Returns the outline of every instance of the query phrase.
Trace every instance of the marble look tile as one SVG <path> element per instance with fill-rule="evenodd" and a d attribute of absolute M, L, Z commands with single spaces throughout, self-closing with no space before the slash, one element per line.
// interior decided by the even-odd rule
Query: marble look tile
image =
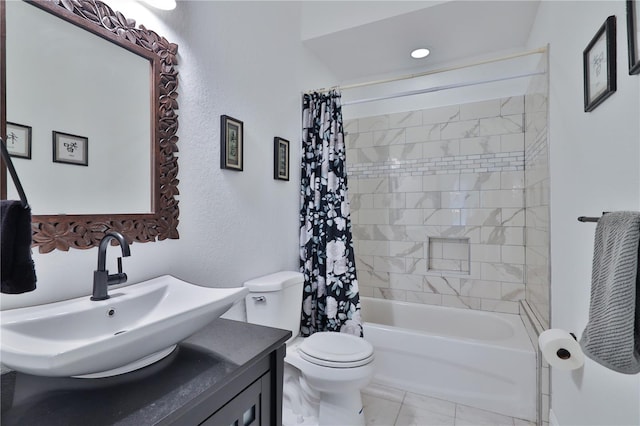
<path fill-rule="evenodd" d="M 481 299 L 463 296 L 442 295 L 442 306 L 462 308 L 465 309 L 481 309 Z"/>
<path fill-rule="evenodd" d="M 536 426 L 536 423 L 534 422 L 522 419 L 514 418 L 514 426 Z"/>
<path fill-rule="evenodd" d="M 454 192 L 441 192 L 441 208 L 448 208 L 465 209 L 478 208 L 480 204 L 480 193 L 477 191 L 456 191 Z"/>
<path fill-rule="evenodd" d="M 357 253 L 360 255 L 388 256 L 390 255 L 390 241 L 362 240 L 358 240 L 359 244 L 357 248 Z"/>
<path fill-rule="evenodd" d="M 525 296 L 526 287 L 524 283 L 514 283 L 503 282 L 501 285 L 501 294 L 500 299 L 504 301 L 514 301 L 524 300 Z"/>
<path fill-rule="evenodd" d="M 460 145 L 459 140 L 453 139 L 451 140 L 439 140 L 435 142 L 426 142 L 422 144 L 422 155 L 424 159 L 436 158 L 460 155 Z"/>
<path fill-rule="evenodd" d="M 359 132 L 358 123 L 358 119 L 347 119 L 343 121 L 343 131 L 346 133 L 357 133 Z"/>
<path fill-rule="evenodd" d="M 358 181 L 358 185 L 357 192 L 365 194 L 372 193 L 389 193 L 389 178 L 373 178 L 369 179 L 365 178 L 360 178 Z"/>
<path fill-rule="evenodd" d="M 478 208 L 471 209 L 463 208 L 461 211 L 461 224 L 469 226 L 501 226 L 502 209 L 476 209 Z"/>
<path fill-rule="evenodd" d="M 506 134 L 515 133 L 523 133 L 523 114 L 515 114 L 506 116 L 487 118 L 483 118 L 479 120 L 479 132 L 476 136 L 483 135 L 481 136 Z"/>
<path fill-rule="evenodd" d="M 376 383 L 374 378 L 374 381 L 361 390 L 362 395 L 366 395 L 391 401 L 396 402 L 402 403 L 405 397 L 406 391 L 388 386 L 378 383 Z"/>
<path fill-rule="evenodd" d="M 423 206 L 408 205 L 406 202 L 407 194 L 403 193 L 388 193 L 386 194 L 373 194 L 372 196 L 373 208 L 392 208 L 396 209 L 401 208 L 418 208 Z"/>
<path fill-rule="evenodd" d="M 522 114 L 525 112 L 524 105 L 524 95 L 523 95 L 500 99 L 501 107 L 499 115 L 503 115 Z"/>
<path fill-rule="evenodd" d="M 385 426 L 394 425 L 401 407 L 401 402 L 391 401 L 387 399 L 371 396 L 367 394 L 363 394 L 362 399 L 364 410 L 365 425 L 370 426 L 376 425 Z"/>
<path fill-rule="evenodd" d="M 454 417 L 447 416 L 430 410 L 409 405 L 403 404 L 401 408 L 395 424 L 395 426 L 454 426 L 455 422 Z"/>
<path fill-rule="evenodd" d="M 380 240 L 399 241 L 404 241 L 409 240 L 406 227 L 402 225 L 372 225 L 371 238 L 368 239 Z"/>
<path fill-rule="evenodd" d="M 482 173 L 464 173 L 460 174 L 460 190 L 497 190 L 501 189 L 501 181 L 499 172 L 486 172 Z"/>
<path fill-rule="evenodd" d="M 406 291 L 406 301 L 409 302 L 430 305 L 434 305 L 438 306 L 442 305 L 442 295 L 434 293 L 430 293 L 418 292 Z"/>
<path fill-rule="evenodd" d="M 524 266 L 522 265 L 499 263 L 483 263 L 481 267 L 481 276 L 483 280 L 496 281 L 501 281 L 513 283 L 524 283 Z"/>
<path fill-rule="evenodd" d="M 422 224 L 423 218 L 423 213 L 422 209 L 389 209 L 389 221 L 391 225 L 418 225 Z"/>
<path fill-rule="evenodd" d="M 386 161 L 390 158 L 389 150 L 389 146 L 380 146 L 374 147 L 362 148 L 358 149 L 358 163 L 378 163 Z"/>
<path fill-rule="evenodd" d="M 502 152 L 500 136 L 494 135 L 496 136 L 485 136 L 459 139 L 460 147 L 460 155 L 473 155 L 499 153 Z"/>
<path fill-rule="evenodd" d="M 482 425 L 493 426 L 514 426 L 513 418 L 476 408 L 457 404 L 456 409 L 456 426 L 460 425 L 469 426 L 478 426 Z"/>
<path fill-rule="evenodd" d="M 504 263 L 521 264 L 525 264 L 525 250 L 524 246 L 517 245 L 505 245 L 501 247 L 501 261 Z"/>
<path fill-rule="evenodd" d="M 477 280 L 461 279 L 460 290 L 460 295 L 486 299 L 500 299 L 501 295 L 501 282 Z"/>
<path fill-rule="evenodd" d="M 526 210 L 523 208 L 502 208 L 502 215 L 501 226 L 514 226 L 518 227 L 525 226 L 525 216 Z"/>
<path fill-rule="evenodd" d="M 470 260 L 476 262 L 501 262 L 501 245 L 479 244 L 470 244 Z"/>
<path fill-rule="evenodd" d="M 483 119 L 477 120 L 460 121 L 445 123 L 441 125 L 441 139 L 457 139 L 475 137 L 481 135 L 480 126 L 481 120 L 492 120 L 490 119 Z M 501 132 L 505 134 L 509 132 Z M 487 135 L 492 133 L 486 133 Z"/>
<path fill-rule="evenodd" d="M 406 177 L 393 177 L 389 178 L 391 192 L 394 193 L 421 192 L 423 188 L 423 180 L 422 176 L 408 176 Z"/>
<path fill-rule="evenodd" d="M 435 413 L 444 415 L 448 417 L 455 417 L 455 408 L 456 404 L 452 402 L 428 396 L 409 392 L 407 392 L 404 399 L 403 404 L 429 411 Z"/>
<path fill-rule="evenodd" d="M 382 115 L 380 116 L 368 117 L 359 119 L 358 128 L 359 132 L 365 132 L 379 130 L 385 130 L 389 128 L 389 115 Z"/>
<path fill-rule="evenodd" d="M 420 242 L 400 242 L 392 241 L 388 242 L 389 246 L 389 255 L 396 257 L 424 258 L 424 244 Z"/>
<path fill-rule="evenodd" d="M 389 161 L 395 161 L 418 160 L 423 157 L 423 144 L 419 143 L 408 143 L 401 145 L 393 145 L 389 146 Z"/>
<path fill-rule="evenodd" d="M 501 152 L 517 152 L 524 151 L 525 142 L 525 135 L 522 133 L 514 133 L 512 134 L 506 134 L 500 135 Z"/>
<path fill-rule="evenodd" d="M 374 207 L 374 198 L 372 194 L 368 194 L 350 193 L 349 195 L 349 199 L 351 210 L 351 215 L 361 209 L 369 209 Z"/>
<path fill-rule="evenodd" d="M 345 142 L 348 149 L 374 147 L 374 136 L 373 132 L 359 133 L 354 132 L 347 135 Z M 347 155 L 353 161 L 354 159 Z"/>
<path fill-rule="evenodd" d="M 406 236 L 405 241 L 420 242 L 422 243 L 426 241 L 427 237 L 427 228 L 424 226 L 407 225 L 405 228 Z M 401 240 L 396 240 L 399 241 Z"/>
<path fill-rule="evenodd" d="M 363 225 L 372 224 L 384 225 L 389 224 L 389 209 L 360 209 L 358 212 L 358 223 Z"/>
<path fill-rule="evenodd" d="M 485 311 L 512 314 L 519 314 L 519 302 L 506 301 L 487 299 L 481 299 L 481 310 Z"/>
<path fill-rule="evenodd" d="M 408 112 L 404 112 L 389 114 L 389 128 L 402 128 L 413 127 L 422 125 L 422 113 L 419 111 L 412 111 Z"/>
<path fill-rule="evenodd" d="M 436 141 L 441 139 L 440 126 L 439 124 L 430 124 L 424 126 L 408 128 L 405 131 L 405 137 L 406 143 L 416 143 L 432 141 Z"/>
<path fill-rule="evenodd" d="M 406 301 L 406 292 L 403 290 L 392 289 L 380 288 L 374 288 L 374 297 L 377 298 L 392 300 Z"/>
<path fill-rule="evenodd" d="M 524 207 L 524 189 L 514 189 L 512 190 L 492 190 L 482 191 L 481 196 L 481 207 L 486 208 L 520 208 Z"/>
<path fill-rule="evenodd" d="M 468 262 L 461 261 L 457 260 L 445 259 L 438 259 L 430 258 L 429 261 L 429 270 L 436 272 L 460 272 L 460 273 L 468 271 Z"/>
<path fill-rule="evenodd" d="M 378 271 L 387 272 L 404 273 L 406 269 L 406 264 L 404 258 L 393 257 L 375 256 L 374 259 L 374 270 Z"/>
<path fill-rule="evenodd" d="M 436 276 L 428 275 L 423 277 L 423 288 L 425 292 L 430 293 L 445 295 L 459 295 L 461 278 L 454 277 Z"/>
<path fill-rule="evenodd" d="M 440 192 L 426 192 L 406 193 L 406 208 L 421 208 L 436 209 L 441 207 L 441 197 Z M 374 200 L 374 207 L 375 205 L 375 198 Z"/>
<path fill-rule="evenodd" d="M 359 288 L 359 292 L 360 296 L 367 297 L 374 297 L 373 290 L 373 289 L 374 288 L 363 285 L 360 285 Z"/>
<path fill-rule="evenodd" d="M 410 258 L 406 258 L 406 273 L 413 274 L 418 274 L 423 275 L 427 273 L 427 263 L 426 259 Z"/>
<path fill-rule="evenodd" d="M 372 256 L 356 254 L 355 259 L 358 272 L 370 271 L 374 271 L 374 257 Z"/>
<path fill-rule="evenodd" d="M 461 209 L 424 209 L 424 225 L 460 225 Z"/>
<path fill-rule="evenodd" d="M 373 133 L 373 138 L 371 146 L 384 146 L 400 144 L 405 144 L 405 133 L 404 129 L 392 129 L 394 130 L 377 131 Z"/>
<path fill-rule="evenodd" d="M 422 283 L 423 277 L 419 275 L 405 274 L 400 274 L 390 273 L 390 288 L 394 289 L 410 291 L 415 292 L 422 291 Z"/>
<path fill-rule="evenodd" d="M 509 190 L 512 189 L 520 189 L 524 188 L 524 171 L 512 171 L 508 172 L 500 172 L 501 189 Z"/>
<path fill-rule="evenodd" d="M 440 175 L 431 175 L 423 176 L 423 183 L 422 190 L 426 192 L 433 191 L 456 191 L 460 189 L 460 174 L 442 174 Z"/>
<path fill-rule="evenodd" d="M 365 287 L 390 288 L 390 282 L 389 273 L 385 272 L 358 269 L 357 273 L 358 275 L 358 280 L 360 288 Z"/>
<path fill-rule="evenodd" d="M 460 120 L 467 120 L 481 118 L 500 116 L 501 103 L 501 99 L 490 100 L 470 103 L 460 105 Z"/>
<path fill-rule="evenodd" d="M 459 120 L 460 108 L 457 104 L 452 106 L 447 106 L 441 107 L 422 110 L 422 118 L 423 124 L 438 123 L 445 123 Z"/>

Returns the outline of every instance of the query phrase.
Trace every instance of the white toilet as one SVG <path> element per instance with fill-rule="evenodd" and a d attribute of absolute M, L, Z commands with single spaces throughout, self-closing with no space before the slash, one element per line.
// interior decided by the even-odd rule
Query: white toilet
<path fill-rule="evenodd" d="M 283 425 L 365 425 L 360 390 L 370 382 L 374 374 L 373 363 L 374 356 L 372 344 L 363 339 L 346 333 L 330 332 L 318 332 L 306 338 L 299 336 L 304 278 L 300 272 L 283 271 L 248 281 L 243 285 L 251 291 L 246 297 L 247 320 L 251 323 L 291 330 L 293 335 L 287 342 L 285 362 L 283 401 Z"/>

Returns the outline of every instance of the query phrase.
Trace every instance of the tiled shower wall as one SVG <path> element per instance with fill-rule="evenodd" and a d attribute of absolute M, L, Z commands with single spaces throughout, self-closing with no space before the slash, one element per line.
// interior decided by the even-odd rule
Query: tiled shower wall
<path fill-rule="evenodd" d="M 345 120 L 351 213 L 361 295 L 429 304 L 513 313 L 519 313 L 519 301 L 525 297 L 524 194 L 524 96 L 349 120 Z"/>
<path fill-rule="evenodd" d="M 549 328 L 550 318 L 550 274 L 549 203 L 550 193 L 548 142 L 548 73 L 532 78 L 525 97 L 525 184 L 526 226 L 525 230 L 526 238 L 526 263 L 525 267 L 527 280 L 526 299 L 538 319 L 544 328 Z M 545 54 L 538 66 L 538 71 L 546 70 L 547 58 Z"/>

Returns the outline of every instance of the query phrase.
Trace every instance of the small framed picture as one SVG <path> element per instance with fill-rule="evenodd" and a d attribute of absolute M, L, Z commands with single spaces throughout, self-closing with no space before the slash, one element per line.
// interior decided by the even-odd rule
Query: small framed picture
<path fill-rule="evenodd" d="M 584 81 L 584 112 L 590 112 L 616 91 L 616 20 L 615 16 L 609 16 L 585 49 L 583 53 Z"/>
<path fill-rule="evenodd" d="M 627 0 L 626 4 L 627 14 L 628 57 L 629 61 L 629 75 L 640 74 L 640 3 L 636 0 Z"/>
<path fill-rule="evenodd" d="M 222 115 L 221 118 L 221 168 L 239 171 L 243 171 L 243 122 L 226 115 Z"/>
<path fill-rule="evenodd" d="M 279 137 L 274 137 L 274 179 L 289 181 L 289 159 L 290 143 L 289 141 Z"/>
<path fill-rule="evenodd" d="M 61 132 L 53 131 L 53 162 L 70 164 L 84 166 L 88 166 L 88 138 Z"/>
<path fill-rule="evenodd" d="M 7 150 L 10 156 L 18 158 L 31 159 L 32 143 L 32 127 L 9 122 L 7 122 L 7 133 L 6 144 Z"/>

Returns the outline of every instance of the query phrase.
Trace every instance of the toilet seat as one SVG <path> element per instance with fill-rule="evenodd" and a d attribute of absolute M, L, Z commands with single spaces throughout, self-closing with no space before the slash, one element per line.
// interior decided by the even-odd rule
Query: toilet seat
<path fill-rule="evenodd" d="M 370 343 L 359 337 L 348 334 L 336 332 L 318 332 L 304 339 L 298 347 L 298 353 L 302 359 L 314 364 L 321 366 L 336 368 L 353 368 L 362 366 L 370 363 L 373 359 L 373 347 Z"/>

